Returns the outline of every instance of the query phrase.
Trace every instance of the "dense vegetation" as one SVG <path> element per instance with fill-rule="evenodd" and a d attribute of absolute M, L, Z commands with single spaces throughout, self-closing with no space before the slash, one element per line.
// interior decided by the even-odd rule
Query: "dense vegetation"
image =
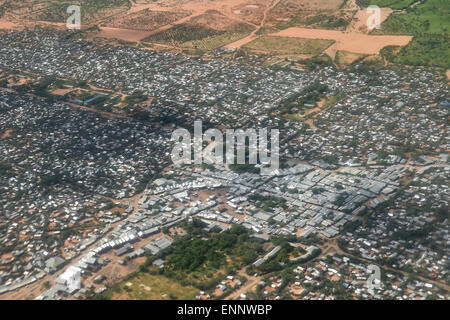
<path fill-rule="evenodd" d="M 251 232 L 242 226 L 237 225 L 233 225 L 230 229 L 223 232 L 215 228 L 209 232 L 205 230 L 205 224 L 199 220 L 195 219 L 192 223 L 186 223 L 182 225 L 187 235 L 177 239 L 171 247 L 161 254 L 157 256 L 150 256 L 145 264 L 143 269 L 147 268 L 157 258 L 162 258 L 166 259 L 166 267 L 157 271 L 161 274 L 167 277 L 178 281 L 183 285 L 191 285 L 203 290 L 210 289 L 223 279 L 224 275 L 228 274 L 251 263 L 257 259 L 258 255 L 263 252 L 262 246 L 263 240 L 251 237 Z"/>
<path fill-rule="evenodd" d="M 126 97 L 125 96 L 124 103 L 128 105 L 133 105 L 138 104 L 148 99 L 148 96 L 141 91 L 137 90 L 139 91 L 136 91 L 132 94 Z"/>
<path fill-rule="evenodd" d="M 230 164 L 229 167 L 232 171 L 240 174 L 243 173 L 259 173 L 260 171 L 260 169 L 251 164 Z"/>
<path fill-rule="evenodd" d="M 226 31 L 212 29 L 201 26 L 195 26 L 183 24 L 179 24 L 167 30 L 159 32 L 144 39 L 144 41 L 162 43 L 175 43 L 177 44 L 189 41 L 201 40 L 205 38 L 221 35 L 226 33 Z"/>
<path fill-rule="evenodd" d="M 234 225 L 227 231 L 220 233 L 213 233 L 209 238 L 205 239 L 207 235 L 203 229 L 201 224 L 197 221 L 197 225 L 192 225 L 188 228 L 188 238 L 179 241 L 175 244 L 172 252 L 168 257 L 167 269 L 191 272 L 203 269 L 218 269 L 226 264 L 226 257 L 232 257 L 240 264 L 245 265 L 254 261 L 257 256 L 257 251 L 261 250 L 259 243 L 250 238 L 250 232 L 242 226 Z"/>
<path fill-rule="evenodd" d="M 404 9 L 408 7 L 415 2 L 417 2 L 417 0 L 356 0 L 356 3 L 361 7 L 367 7 L 370 5 L 376 5 L 380 7 L 388 7 L 390 8 L 399 10 L 400 9 Z"/>
<path fill-rule="evenodd" d="M 262 207 L 263 210 L 268 211 L 272 211 L 273 208 L 280 207 L 285 208 L 287 207 L 286 203 L 286 199 L 278 197 L 272 196 L 263 196 L 258 194 L 254 194 L 250 196 L 249 195 L 248 199 L 256 202 L 258 206 Z"/>
<path fill-rule="evenodd" d="M 435 67 L 442 67 L 447 69 L 450 68 L 450 36 L 440 35 L 431 35 L 424 37 L 417 37 L 413 39 L 409 45 L 401 49 L 398 55 L 393 60 L 393 62 L 417 66 L 424 65 Z"/>
<path fill-rule="evenodd" d="M 413 7 L 408 7 L 405 13 L 396 12 L 389 16 L 387 20 L 382 24 L 382 28 L 378 30 L 374 30 L 374 33 L 393 34 L 423 35 L 430 34 L 449 34 L 450 30 L 450 21 L 449 17 L 450 11 L 450 2 L 446 0 L 425 0 Z M 380 1 L 371 1 L 371 4 L 376 4 Z M 396 8 L 389 5 L 392 9 Z"/>
<path fill-rule="evenodd" d="M 424 0 L 419 2 L 412 0 L 361 0 L 357 3 L 364 6 L 371 5 L 377 5 L 381 7 L 389 7 L 393 9 L 401 9 L 405 11 L 392 13 L 382 25 L 380 29 L 372 31 L 375 34 L 396 34 L 413 35 L 414 39 L 397 53 L 391 48 L 384 51 L 384 56 L 388 61 L 396 63 L 418 66 L 422 65 L 436 67 L 450 68 L 450 2 L 446 0 Z"/>
<path fill-rule="evenodd" d="M 297 94 L 292 95 L 292 96 L 285 100 L 281 106 L 281 114 L 289 114 L 310 105 L 315 106 L 318 101 L 324 97 L 326 92 L 328 91 L 328 87 L 326 85 L 316 82 L 307 87 Z"/>
<path fill-rule="evenodd" d="M 8 163 L 1 161 L 0 162 L 0 177 L 8 177 L 12 175 L 12 166 Z"/>

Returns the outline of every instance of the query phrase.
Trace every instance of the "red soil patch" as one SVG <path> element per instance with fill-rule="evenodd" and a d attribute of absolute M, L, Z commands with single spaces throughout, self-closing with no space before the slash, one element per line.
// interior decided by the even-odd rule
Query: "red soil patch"
<path fill-rule="evenodd" d="M 150 31 L 142 31 L 129 29 L 117 28 L 105 27 L 101 27 L 101 31 L 96 34 L 95 35 L 95 36 L 103 38 L 108 38 L 121 40 L 128 41 L 137 42 L 144 38 L 145 38 L 152 34 L 152 32 Z"/>
<path fill-rule="evenodd" d="M 8 129 L 2 134 L 1 139 L 5 139 L 11 136 L 12 132 L 12 130 L 10 129 Z"/>
<path fill-rule="evenodd" d="M 272 35 L 272 36 L 295 37 L 311 39 L 323 39 L 336 40 L 335 44 L 329 47 L 325 52 L 333 58 L 334 58 L 336 51 L 340 50 L 366 54 L 377 54 L 384 46 L 395 45 L 403 46 L 409 43 L 413 36 L 367 35 L 360 33 L 349 33 L 332 30 L 326 30 L 302 28 L 293 27 L 281 31 Z"/>
<path fill-rule="evenodd" d="M 0 29 L 17 29 L 19 27 L 18 25 L 8 21 L 1 19 L 0 22 Z"/>

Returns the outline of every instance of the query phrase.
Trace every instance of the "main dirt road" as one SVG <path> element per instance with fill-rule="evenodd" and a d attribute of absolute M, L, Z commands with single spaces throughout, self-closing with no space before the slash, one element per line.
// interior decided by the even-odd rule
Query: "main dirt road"
<path fill-rule="evenodd" d="M 137 31 L 130 29 L 112 28 L 101 26 L 102 31 L 95 35 L 97 36 L 107 38 L 114 38 L 127 41 L 139 41 L 149 36 L 166 30 L 176 25 L 184 23 L 205 13 L 210 10 L 215 10 L 233 20 L 243 21 L 238 16 L 232 13 L 232 8 L 246 3 L 248 0 L 222 0 L 218 3 L 213 1 L 203 0 L 193 0 L 190 1 L 179 3 L 175 1 L 164 3 L 164 5 L 159 3 L 145 4 L 140 4 L 132 6 L 128 11 L 127 14 L 136 13 L 147 9 L 153 11 L 178 12 L 188 12 L 189 15 L 169 24 L 161 25 L 154 30 L 148 31 Z M 274 6 L 281 0 L 274 0 Z M 272 6 L 265 11 L 271 10 Z"/>
<path fill-rule="evenodd" d="M 373 13 L 364 9 L 357 11 L 348 27 L 345 31 L 341 31 L 324 29 L 316 29 L 297 27 L 292 27 L 269 35 L 271 36 L 291 37 L 311 39 L 334 40 L 334 44 L 327 48 L 324 52 L 334 59 L 337 51 L 345 51 L 364 54 L 378 54 L 381 49 L 386 46 L 393 45 L 403 46 L 408 44 L 411 40 L 413 36 L 376 35 L 368 35 L 367 21 Z M 252 41 L 257 38 L 257 33 L 265 24 L 268 12 L 278 4 L 280 0 L 274 0 L 270 6 L 265 10 L 263 19 L 258 29 L 254 30 L 250 35 L 233 43 L 226 45 L 225 48 L 239 48 Z M 389 16 L 392 10 L 388 8 L 381 8 L 380 15 L 380 25 Z M 348 8 L 342 10 L 355 10 L 359 9 L 356 5 L 352 5 Z"/>
<path fill-rule="evenodd" d="M 257 38 L 257 32 L 262 29 L 265 25 L 267 18 L 268 12 L 274 8 L 281 0 L 273 0 L 271 4 L 267 7 L 263 14 L 263 18 L 258 28 L 257 28 L 249 35 L 235 42 L 229 44 L 224 47 L 230 49 L 239 48 Z"/>

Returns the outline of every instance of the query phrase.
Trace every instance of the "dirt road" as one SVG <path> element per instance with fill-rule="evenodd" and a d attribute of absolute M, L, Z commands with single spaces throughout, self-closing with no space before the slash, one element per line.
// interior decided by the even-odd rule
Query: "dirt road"
<path fill-rule="evenodd" d="M 263 14 L 263 18 L 260 24 L 255 30 L 251 32 L 251 34 L 237 41 L 224 46 L 225 48 L 232 49 L 239 48 L 248 43 L 254 40 L 258 37 L 257 32 L 262 29 L 265 25 L 267 18 L 268 12 L 276 6 L 282 0 L 273 0 L 271 4 L 267 7 Z"/>

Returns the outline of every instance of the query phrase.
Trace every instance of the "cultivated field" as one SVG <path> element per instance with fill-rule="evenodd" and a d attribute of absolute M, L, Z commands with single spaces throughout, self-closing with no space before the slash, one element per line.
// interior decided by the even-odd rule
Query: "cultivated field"
<path fill-rule="evenodd" d="M 337 51 L 342 50 L 356 53 L 371 54 L 377 54 L 384 46 L 391 45 L 398 45 L 402 46 L 408 44 L 412 37 L 410 36 L 387 36 L 389 35 L 377 36 L 367 35 L 360 33 L 349 33 L 331 30 L 325 30 L 301 28 L 297 28 L 293 27 L 276 33 L 274 36 L 312 39 L 323 39 L 334 40 L 335 44 L 326 49 L 324 52 L 334 58 Z"/>
<path fill-rule="evenodd" d="M 135 45 L 143 42 L 143 46 L 200 54 L 222 47 L 231 49 L 243 47 L 252 53 L 268 55 L 299 54 L 317 55 L 323 52 L 334 59 L 339 51 L 337 63 L 344 65 L 359 59 L 363 55 L 377 55 L 384 46 L 396 46 L 395 55 L 384 61 L 404 64 L 437 66 L 449 68 L 449 53 L 448 43 L 450 32 L 450 2 L 445 0 L 265 0 L 137 0 L 78 0 L 69 3 L 82 5 L 82 25 L 84 29 L 99 25 L 100 30 L 90 29 L 88 39 L 99 38 L 117 39 L 122 44 L 131 42 Z M 66 11 L 69 1 L 37 1 L 25 0 L 18 4 L 12 0 L 0 0 L 0 28 L 21 28 L 41 24 L 61 28 L 65 27 Z M 366 25 L 369 14 L 365 11 L 368 5 L 377 5 L 381 7 L 381 28 L 369 31 Z M 291 42 L 282 38 L 291 38 Z"/>
<path fill-rule="evenodd" d="M 140 11 L 131 13 L 117 17 L 113 17 L 106 20 L 102 23 L 102 26 L 135 30 L 141 30 L 148 31 L 155 30 L 160 27 L 164 25 L 171 24 L 185 17 L 189 16 L 189 12 L 183 11 L 176 12 L 166 11 L 152 11 L 148 9 L 145 9 Z"/>
<path fill-rule="evenodd" d="M 130 6 L 129 0 L 80 0 L 70 1 L 48 0 L 39 0 L 35 1 L 29 0 L 20 1 L 10 0 L 5 0 L 0 8 L 0 12 L 3 12 L 4 17 L 15 22 L 39 21 L 58 22 L 65 22 L 68 16 L 66 12 L 67 8 L 71 5 L 80 5 L 82 18 L 83 23 L 91 23 L 105 18 L 111 16 L 126 12 Z"/>
<path fill-rule="evenodd" d="M 271 53 L 288 54 L 308 54 L 317 55 L 334 43 L 330 40 L 305 39 L 299 38 L 282 37 L 268 36 L 263 36 L 245 45 L 244 48 L 263 52 L 267 51 Z"/>
<path fill-rule="evenodd" d="M 184 23 L 177 24 L 169 28 L 153 34 L 143 39 L 143 41 L 160 43 L 189 48 L 195 48 L 207 50 L 211 50 L 237 40 L 250 33 L 255 28 L 251 25 L 237 20 L 231 20 L 220 12 L 211 10 L 201 15 L 192 18 Z"/>

